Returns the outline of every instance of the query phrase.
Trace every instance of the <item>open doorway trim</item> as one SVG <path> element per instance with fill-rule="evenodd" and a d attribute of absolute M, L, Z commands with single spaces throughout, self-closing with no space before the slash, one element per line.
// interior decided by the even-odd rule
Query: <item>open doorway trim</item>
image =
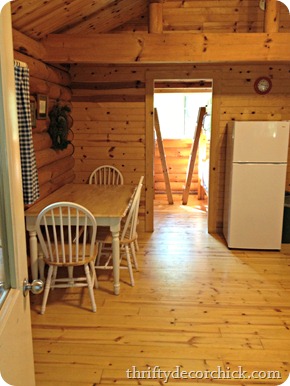
<path fill-rule="evenodd" d="M 221 84 L 218 72 L 214 71 L 199 70 L 194 68 L 192 71 L 181 71 L 173 70 L 153 71 L 147 70 L 146 75 L 145 117 L 146 126 L 145 141 L 146 172 L 145 207 L 145 230 L 149 232 L 154 231 L 154 179 L 153 177 L 154 163 L 154 82 L 159 81 L 189 80 L 206 79 L 212 81 L 212 125 L 210 149 L 210 162 L 209 183 L 210 191 L 208 205 L 208 233 L 217 233 L 217 207 L 215 197 L 218 197 L 219 155 L 219 145 L 220 138 L 219 134 L 220 110 L 220 92 Z"/>

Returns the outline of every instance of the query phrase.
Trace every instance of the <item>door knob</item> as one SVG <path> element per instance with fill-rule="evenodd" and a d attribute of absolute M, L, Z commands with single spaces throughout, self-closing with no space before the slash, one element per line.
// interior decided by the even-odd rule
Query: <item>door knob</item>
<path fill-rule="evenodd" d="M 32 280 L 34 281 L 30 284 L 27 279 L 24 279 L 23 284 L 23 294 L 25 298 L 30 290 L 33 294 L 39 294 L 43 291 L 44 287 L 44 284 L 42 280 L 36 279 L 38 280 Z"/>

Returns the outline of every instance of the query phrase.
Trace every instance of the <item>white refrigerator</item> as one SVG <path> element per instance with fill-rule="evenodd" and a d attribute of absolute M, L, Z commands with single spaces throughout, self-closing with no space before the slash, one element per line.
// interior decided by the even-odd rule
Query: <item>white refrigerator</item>
<path fill-rule="evenodd" d="M 246 249 L 277 250 L 281 249 L 285 188 L 286 179 L 289 133 L 289 122 L 274 122 L 254 121 L 242 122 L 237 121 L 228 123 L 227 132 L 225 191 L 223 226 L 223 233 L 229 248 Z"/>

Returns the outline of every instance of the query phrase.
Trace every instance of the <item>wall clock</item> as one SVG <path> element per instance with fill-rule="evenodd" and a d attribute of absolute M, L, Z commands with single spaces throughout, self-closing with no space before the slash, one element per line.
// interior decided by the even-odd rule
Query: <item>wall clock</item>
<path fill-rule="evenodd" d="M 270 78 L 266 77 L 260 77 L 258 78 L 257 78 L 254 84 L 254 88 L 257 93 L 260 94 L 264 94 L 262 95 L 269 93 L 272 87 L 272 82 Z"/>

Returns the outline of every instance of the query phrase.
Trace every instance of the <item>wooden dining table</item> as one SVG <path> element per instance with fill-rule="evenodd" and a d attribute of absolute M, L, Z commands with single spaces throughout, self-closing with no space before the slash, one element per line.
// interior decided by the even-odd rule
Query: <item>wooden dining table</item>
<path fill-rule="evenodd" d="M 33 280 L 39 278 L 38 259 L 38 244 L 36 230 L 36 219 L 41 210 L 50 204 L 57 202 L 64 201 L 73 202 L 83 206 L 90 210 L 97 222 L 97 226 L 109 226 L 112 233 L 112 249 L 113 267 L 114 289 L 114 294 L 118 295 L 120 291 L 119 271 L 120 253 L 120 242 L 119 237 L 121 220 L 127 213 L 135 187 L 126 185 L 113 185 L 75 184 L 71 183 L 63 186 L 38 202 L 25 211 L 26 229 L 29 233 L 29 239 L 31 266 L 31 274 Z"/>

